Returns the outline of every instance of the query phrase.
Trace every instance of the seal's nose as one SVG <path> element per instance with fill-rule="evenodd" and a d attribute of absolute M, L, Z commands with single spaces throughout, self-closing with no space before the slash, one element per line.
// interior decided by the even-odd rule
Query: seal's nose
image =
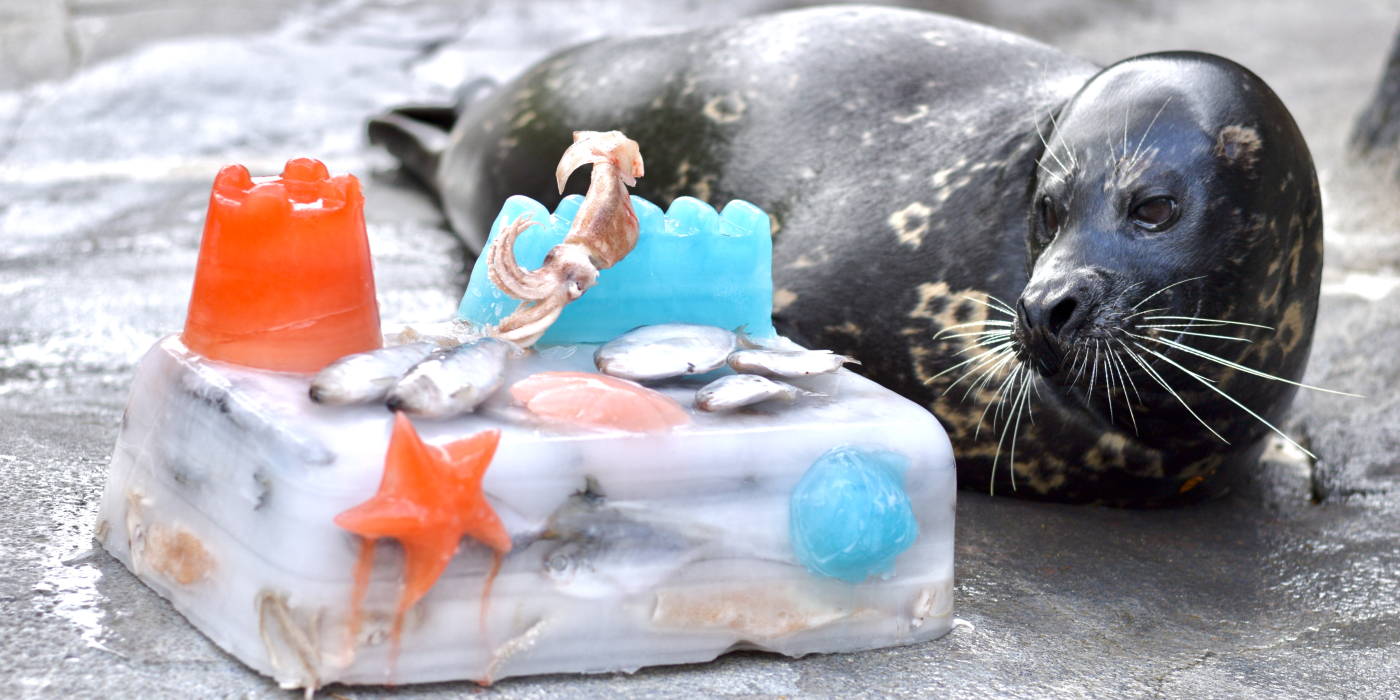
<path fill-rule="evenodd" d="M 1038 281 L 1033 279 L 1021 296 L 1017 305 L 1017 322 L 1025 351 L 1034 362 L 1035 367 L 1044 376 L 1049 377 L 1059 373 L 1067 348 L 1089 320 L 1094 285 L 1087 275 L 1075 274 L 1065 278 Z"/>

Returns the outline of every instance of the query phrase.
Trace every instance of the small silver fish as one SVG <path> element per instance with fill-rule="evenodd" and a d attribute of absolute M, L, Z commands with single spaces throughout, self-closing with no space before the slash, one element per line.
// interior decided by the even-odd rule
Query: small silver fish
<path fill-rule="evenodd" d="M 739 338 L 734 332 L 713 326 L 683 323 L 669 323 L 636 328 L 617 337 L 597 349 L 594 355 L 595 364 L 599 371 L 609 375 L 636 381 L 650 381 L 708 372 L 722 367 L 726 359 L 739 345 Z"/>
<path fill-rule="evenodd" d="M 771 400 L 792 401 L 800 395 L 809 393 L 788 384 L 771 380 L 761 376 L 749 374 L 724 376 L 702 387 L 695 396 L 696 407 L 703 411 L 712 412 L 732 410 Z"/>
<path fill-rule="evenodd" d="M 509 341 L 488 337 L 447 349 L 435 351 L 408 371 L 390 390 L 387 404 L 391 410 L 401 410 L 411 415 L 430 418 L 444 418 L 471 412 L 503 384 L 506 357 L 519 349 Z"/>
<path fill-rule="evenodd" d="M 586 489 L 573 495 L 551 515 L 540 539 L 556 543 L 543 554 L 542 573 L 563 591 L 580 598 L 602 598 L 647 590 L 671 577 L 677 569 L 701 557 L 705 533 L 699 530 L 692 536 L 683 534 L 646 509 L 632 504 L 610 502 L 599 492 L 597 482 L 589 476 Z"/>
<path fill-rule="evenodd" d="M 309 392 L 311 399 L 318 403 L 332 405 L 345 405 L 366 404 L 383 401 L 397 380 L 406 372 L 436 349 L 436 345 L 425 342 L 418 342 L 349 355 L 341 358 L 322 369 L 313 380 Z"/>
<path fill-rule="evenodd" d="M 834 354 L 828 350 L 771 351 L 763 350 L 740 350 L 731 354 L 727 359 L 727 363 L 733 370 L 742 374 L 759 375 L 772 378 L 789 378 L 834 373 L 846 363 L 860 363 L 852 357 Z"/>

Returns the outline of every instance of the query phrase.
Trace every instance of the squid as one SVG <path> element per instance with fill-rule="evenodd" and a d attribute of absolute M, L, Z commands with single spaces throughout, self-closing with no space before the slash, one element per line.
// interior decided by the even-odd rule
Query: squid
<path fill-rule="evenodd" d="M 539 269 L 527 271 L 516 262 L 513 247 L 519 235 L 532 226 L 544 226 L 525 213 L 504 227 L 488 250 L 487 271 L 492 282 L 506 294 L 521 301 L 520 305 L 496 327 L 496 335 L 524 347 L 532 346 L 558 317 L 565 305 L 577 299 L 597 283 L 598 271 L 612 267 L 636 247 L 640 226 L 626 187 L 635 187 L 637 178 L 645 174 L 638 144 L 617 131 L 603 132 L 575 131 L 573 145 L 567 149 L 556 169 L 557 184 L 561 195 L 570 174 L 586 162 L 593 165 L 589 189 L 564 241 L 550 250 Z"/>

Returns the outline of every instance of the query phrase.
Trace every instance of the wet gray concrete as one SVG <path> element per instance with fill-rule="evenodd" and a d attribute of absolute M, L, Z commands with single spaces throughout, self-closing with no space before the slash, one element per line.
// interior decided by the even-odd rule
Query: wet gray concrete
<path fill-rule="evenodd" d="M 312 155 L 363 178 L 384 318 L 404 321 L 448 318 L 464 285 L 463 254 L 434 207 L 361 137 L 364 117 L 397 102 L 446 98 L 454 84 L 479 74 L 505 78 L 556 48 L 611 32 L 716 22 L 792 3 L 752 0 L 631 7 L 609 2 L 378 0 L 297 3 L 152 0 L 0 0 L 0 695 L 24 697 L 291 697 L 214 647 L 91 541 L 94 515 L 134 364 L 156 337 L 181 327 L 211 178 L 221 164 L 242 161 L 257 174 L 274 174 L 289 156 Z M 1265 77 L 1293 110 L 1320 166 L 1328 221 L 1325 291 L 1308 381 L 1368 397 L 1301 396 L 1290 429 L 1321 457 L 1316 463 L 1279 448 L 1225 499 L 1183 510 L 1148 512 L 1035 504 L 963 492 L 958 510 L 956 615 L 966 621 L 943 640 L 901 649 L 791 660 L 760 654 L 734 654 L 711 664 L 605 676 L 514 679 L 486 689 L 463 683 L 391 689 L 331 687 L 338 697 L 711 697 L 1196 698 L 1400 697 L 1400 331 L 1400 185 L 1393 179 L 1398 153 L 1357 162 L 1345 150 L 1346 133 L 1374 85 L 1400 17 L 1397 2 L 1280 0 L 1263 9 L 1243 0 L 1014 2 L 949 1 L 940 8 L 1017 30 L 1102 63 L 1149 50 L 1196 48 L 1232 57 Z"/>

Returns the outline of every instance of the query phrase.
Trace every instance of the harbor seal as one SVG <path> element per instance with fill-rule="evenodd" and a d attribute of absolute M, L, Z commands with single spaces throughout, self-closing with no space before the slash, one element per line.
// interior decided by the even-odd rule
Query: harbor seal
<path fill-rule="evenodd" d="M 369 131 L 438 192 L 453 228 L 476 251 L 505 197 L 524 193 L 552 207 L 557 200 L 552 160 L 576 130 L 622 130 L 646 149 L 648 175 L 635 192 L 662 205 L 687 194 L 719 206 L 740 197 L 768 211 L 774 223 L 774 323 L 801 343 L 856 357 L 868 376 L 930 409 L 947 429 L 955 449 L 960 486 L 1033 498 L 1137 506 L 1177 503 L 1216 492 L 1227 469 L 1251 462 L 1288 408 L 1309 355 L 1323 259 L 1318 181 L 1306 144 L 1286 108 L 1257 75 L 1219 56 L 1185 52 L 1140 56 L 1103 68 L 1016 35 L 927 12 L 862 7 L 802 10 L 680 33 L 606 39 L 561 52 L 457 111 L 405 108 L 374 121 Z"/>

